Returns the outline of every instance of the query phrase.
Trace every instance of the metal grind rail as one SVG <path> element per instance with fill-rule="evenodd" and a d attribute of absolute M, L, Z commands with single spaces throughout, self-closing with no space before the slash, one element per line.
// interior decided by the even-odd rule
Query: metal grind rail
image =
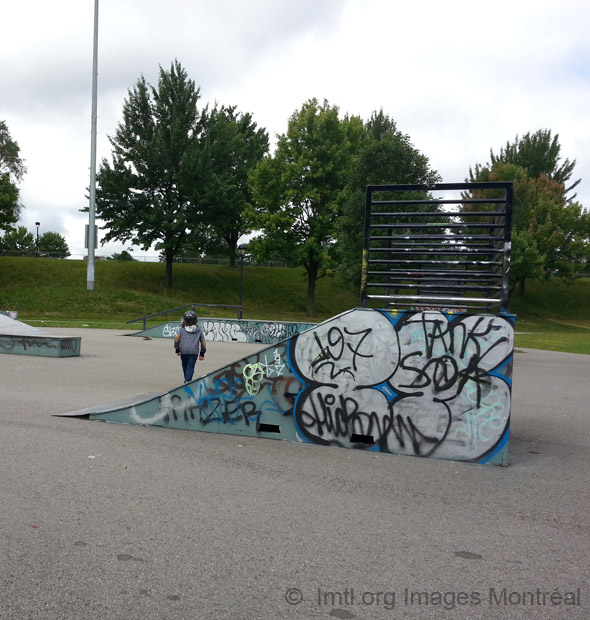
<path fill-rule="evenodd" d="M 204 304 L 192 303 L 186 305 L 174 308 L 134 319 L 126 322 L 128 324 L 140 321 L 143 323 L 143 330 L 146 330 L 146 321 L 148 319 L 164 315 L 173 312 L 181 311 L 187 308 L 191 308 L 194 311 L 196 307 L 223 308 L 233 308 L 238 310 L 238 319 L 241 318 L 241 306 L 237 305 L 213 304 Z"/>
<path fill-rule="evenodd" d="M 510 249 L 513 197 L 513 183 L 489 183 L 369 186 L 367 190 L 361 289 L 361 306 L 366 307 L 368 300 L 378 300 L 384 307 L 404 309 L 428 307 L 483 312 L 508 310 Z"/>

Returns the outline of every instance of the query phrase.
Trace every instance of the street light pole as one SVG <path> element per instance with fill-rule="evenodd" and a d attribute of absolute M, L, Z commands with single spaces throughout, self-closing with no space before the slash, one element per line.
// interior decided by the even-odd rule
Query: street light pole
<path fill-rule="evenodd" d="M 98 52 L 98 24 L 99 0 L 95 0 L 94 9 L 93 63 L 92 76 L 91 137 L 91 151 L 90 174 L 89 199 L 88 251 L 87 274 L 87 290 L 94 290 L 95 278 L 95 246 L 96 242 L 95 225 L 96 175 L 97 107 Z"/>
<path fill-rule="evenodd" d="M 36 256 L 39 257 L 39 230 L 40 222 L 35 222 L 36 228 Z"/>
<path fill-rule="evenodd" d="M 243 293 L 244 257 L 246 253 L 247 248 L 247 244 L 242 244 L 238 247 L 238 251 L 240 258 L 240 279 L 239 300 L 239 304 L 238 319 L 241 320 L 242 318 L 242 307 Z"/>

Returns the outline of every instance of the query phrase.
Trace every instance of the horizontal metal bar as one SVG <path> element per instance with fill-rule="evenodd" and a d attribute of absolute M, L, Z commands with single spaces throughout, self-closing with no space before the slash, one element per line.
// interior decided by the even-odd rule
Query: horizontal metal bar
<path fill-rule="evenodd" d="M 403 246 L 399 245 L 381 248 L 374 248 L 369 251 L 374 255 L 383 254 L 393 257 L 406 254 L 423 255 L 458 256 L 462 255 L 466 256 L 472 254 L 499 254 L 504 252 L 504 248 L 487 248 L 484 246 L 464 247 L 448 250 L 433 245 L 423 246 L 412 244 Z"/>
<path fill-rule="evenodd" d="M 403 248 L 399 245 L 394 248 L 371 248 L 369 252 L 387 253 L 388 255 L 399 254 L 450 255 L 486 254 L 497 254 L 505 252 L 504 248 L 483 248 L 481 247 L 465 248 L 451 250 L 431 248 Z"/>
<path fill-rule="evenodd" d="M 385 303 L 385 309 L 390 309 L 394 308 L 401 309 L 408 309 L 416 312 L 435 311 L 458 310 L 462 312 L 468 312 L 472 310 L 479 312 L 486 311 L 488 312 L 494 308 L 502 306 L 500 300 L 496 301 L 493 301 L 484 305 L 475 305 L 464 303 L 448 303 L 440 304 L 428 303 L 422 304 L 414 302 L 409 302 Z"/>
<path fill-rule="evenodd" d="M 372 200 L 370 205 L 399 205 L 422 204 L 432 204 L 430 205 L 447 204 L 459 205 L 464 204 L 502 204 L 506 203 L 506 198 L 490 198 L 488 199 L 438 199 L 430 200 L 426 199 L 408 200 Z"/>
<path fill-rule="evenodd" d="M 508 190 L 512 184 L 511 182 L 477 182 L 469 183 L 438 183 L 428 184 L 372 185 L 367 186 L 367 192 L 371 193 L 383 191 L 394 192 L 416 191 L 429 192 L 437 190 L 442 191 L 478 190 L 481 189 Z"/>
<path fill-rule="evenodd" d="M 452 212 L 438 211 L 434 212 L 418 211 L 407 212 L 399 211 L 394 212 L 371 212 L 371 218 L 382 217 L 412 217 L 429 216 L 461 217 L 465 216 L 470 217 L 474 216 L 487 217 L 499 217 L 504 218 L 506 215 L 505 211 L 486 211 L 464 212 Z"/>
<path fill-rule="evenodd" d="M 417 229 L 446 228 L 450 229 L 471 228 L 483 229 L 490 228 L 504 228 L 504 223 L 477 223 L 473 222 L 465 223 L 444 222 L 438 223 L 422 223 L 406 222 L 408 223 L 384 224 L 370 224 L 370 229 Z"/>
<path fill-rule="evenodd" d="M 440 276 L 436 279 L 431 277 L 422 277 L 412 278 L 405 276 L 395 276 L 382 279 L 385 276 L 380 272 L 371 272 L 370 275 L 375 276 L 375 279 L 368 283 L 367 286 L 381 287 L 410 288 L 416 287 L 430 289 L 440 287 L 444 288 L 471 289 L 475 289 L 482 287 L 495 290 L 501 288 L 501 277 L 489 278 L 478 278 L 468 279 L 446 276 Z"/>
<path fill-rule="evenodd" d="M 443 284 L 428 284 L 417 282 L 413 283 L 401 282 L 396 285 L 395 281 L 390 282 L 380 283 L 368 283 L 366 287 L 378 288 L 415 289 L 429 291 L 447 291 L 451 290 L 458 291 L 501 291 L 501 286 L 489 286 L 469 284 L 462 285 L 457 283 Z"/>
<path fill-rule="evenodd" d="M 490 265 L 503 266 L 503 261 L 485 261 L 483 260 L 463 261 L 445 260 L 447 261 L 424 260 L 420 260 L 404 259 L 396 260 L 382 259 L 384 260 L 370 259 L 368 264 L 381 264 L 385 263 L 389 264 L 406 265 L 440 265 L 444 264 L 445 266 L 452 265 L 479 266 Z"/>
<path fill-rule="evenodd" d="M 413 296 L 409 295 L 367 295 L 367 298 L 373 299 L 396 300 L 403 300 L 423 302 L 428 300 L 433 301 L 449 303 L 460 303 L 464 301 L 471 303 L 492 303 L 495 301 L 500 302 L 500 298 L 489 298 L 467 297 L 425 296 L 421 296 L 417 295 Z"/>
<path fill-rule="evenodd" d="M 423 240 L 421 239 L 430 240 L 452 241 L 457 240 L 474 240 L 497 241 L 504 241 L 504 236 L 481 235 L 475 234 L 471 235 L 465 234 L 433 235 L 423 235 L 419 234 L 415 235 L 407 235 L 402 234 L 393 236 L 388 235 L 376 236 L 370 236 L 370 241 L 405 240 Z"/>
<path fill-rule="evenodd" d="M 409 243 L 405 240 L 400 243 L 400 237 L 396 237 L 396 241 L 386 240 L 389 242 L 382 247 L 375 248 L 371 248 L 371 250 L 387 250 L 395 248 L 408 248 L 412 249 L 433 248 L 450 248 L 455 250 L 463 248 L 480 248 L 489 249 L 489 244 L 484 240 L 477 243 L 460 243 L 446 244 L 439 241 L 431 243 L 419 240 Z"/>
<path fill-rule="evenodd" d="M 476 271 L 470 271 L 462 269 L 434 270 L 423 269 L 419 270 L 405 270 L 393 269 L 389 271 L 368 271 L 368 275 L 391 276 L 397 276 L 410 278 L 427 278 L 436 277 L 445 278 L 451 276 L 463 279 L 468 279 L 472 280 L 501 278 L 501 274 L 495 274 L 488 271 L 484 272 Z"/>

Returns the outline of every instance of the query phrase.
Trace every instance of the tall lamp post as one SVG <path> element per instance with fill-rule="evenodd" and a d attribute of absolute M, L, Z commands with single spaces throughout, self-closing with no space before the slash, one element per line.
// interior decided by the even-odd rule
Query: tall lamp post
<path fill-rule="evenodd" d="M 35 222 L 36 228 L 36 256 L 39 257 L 39 230 L 40 222 Z"/>
<path fill-rule="evenodd" d="M 92 89 L 91 124 L 91 149 L 89 199 L 88 249 L 87 276 L 87 290 L 94 290 L 95 278 L 95 253 L 96 239 L 95 216 L 96 188 L 96 167 L 97 135 L 97 92 L 98 70 L 98 28 L 99 0 L 95 0 L 94 5 L 94 25 L 93 48 Z"/>
<path fill-rule="evenodd" d="M 242 307 L 243 291 L 244 257 L 246 253 L 247 249 L 247 244 L 242 244 L 238 246 L 237 250 L 240 257 L 240 279 L 239 300 L 239 304 L 238 319 L 241 320 L 242 318 Z"/>

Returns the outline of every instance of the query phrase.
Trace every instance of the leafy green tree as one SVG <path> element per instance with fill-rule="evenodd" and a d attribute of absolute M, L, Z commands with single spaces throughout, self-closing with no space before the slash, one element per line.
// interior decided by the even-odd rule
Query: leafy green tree
<path fill-rule="evenodd" d="M 520 294 L 525 295 L 525 281 L 530 278 L 571 277 L 582 271 L 590 257 L 590 216 L 580 204 L 566 198 L 566 189 L 564 184 L 550 178 L 544 172 L 537 177 L 531 177 L 525 168 L 514 164 L 497 161 L 490 167 L 480 168 L 478 176 L 472 178 L 476 181 L 512 181 L 514 186 L 513 222 L 510 277 L 512 287 L 517 287 Z M 472 197 L 479 198 L 491 197 L 475 191 Z"/>
<path fill-rule="evenodd" d="M 192 244 L 198 243 L 198 234 L 201 229 L 203 209 L 203 196 L 199 188 L 203 188 L 206 155 L 200 139 L 206 112 L 197 109 L 200 92 L 178 61 L 174 61 L 169 71 L 160 68 L 158 87 L 152 87 L 141 77 L 124 102 L 123 117 L 113 137 L 109 138 L 112 146 L 112 164 L 103 159 L 97 178 L 96 212 L 108 231 L 103 238 L 103 243 L 113 240 L 128 241 L 147 250 L 153 245 L 165 255 L 165 285 L 170 286 L 172 282 L 172 269 L 174 257 L 185 242 L 188 235 L 192 235 Z"/>
<path fill-rule="evenodd" d="M 3 254 L 17 256 L 34 256 L 36 253 L 36 246 L 33 234 L 27 231 L 26 227 L 20 226 L 15 229 L 8 230 L 0 240 L 0 249 Z"/>
<path fill-rule="evenodd" d="M 238 240 L 244 235 L 250 233 L 251 229 L 244 215 L 247 207 L 252 201 L 251 191 L 248 178 L 250 172 L 268 151 L 268 134 L 265 129 L 258 128 L 250 113 L 238 113 L 235 106 L 213 109 L 207 119 L 203 134 L 208 168 L 206 198 L 207 209 L 204 215 L 205 224 L 209 227 L 207 237 L 207 251 L 208 255 L 229 253 L 230 265 L 235 266 Z"/>
<path fill-rule="evenodd" d="M 19 190 L 17 184 L 25 174 L 26 168 L 20 156 L 20 149 L 17 142 L 12 139 L 6 121 L 0 121 L 0 230 L 9 231 L 18 222 L 21 209 Z"/>
<path fill-rule="evenodd" d="M 409 136 L 399 131 L 394 120 L 381 111 L 374 111 L 364 126 L 365 130 L 348 180 L 342 218 L 338 222 L 338 274 L 346 282 L 358 287 L 360 283 L 361 262 L 362 258 L 366 186 L 371 185 L 396 184 L 421 184 L 428 185 L 439 182 L 441 178 L 437 172 L 431 168 L 428 157 L 423 154 L 412 144 Z M 404 196 L 397 194 L 396 199 L 417 198 L 426 199 L 428 195 Z M 437 211 L 438 207 L 428 206 L 428 211 Z"/>
<path fill-rule="evenodd" d="M 44 233 L 39 237 L 38 248 L 41 255 L 53 258 L 61 258 L 59 259 L 67 258 L 70 254 L 69 248 L 65 238 L 59 233 L 49 231 Z"/>
<path fill-rule="evenodd" d="M 262 230 L 265 235 L 250 242 L 249 248 L 257 258 L 281 258 L 290 263 L 303 266 L 307 274 L 307 315 L 312 316 L 314 312 L 316 282 L 323 274 L 335 241 L 336 223 L 342 212 L 343 191 L 346 186 L 354 152 L 351 137 L 362 132 L 362 121 L 356 117 L 340 120 L 338 108 L 325 101 L 320 105 L 316 99 L 311 99 L 289 118 L 287 133 L 279 135 L 275 153 L 263 158 L 250 176 L 255 207 L 250 213 L 254 228 Z"/>
<path fill-rule="evenodd" d="M 507 142 L 506 146 L 501 148 L 498 156 L 490 149 L 491 163 L 484 166 L 476 164 L 474 169 L 470 169 L 470 181 L 480 177 L 484 168 L 490 169 L 499 164 L 506 163 L 513 164 L 525 169 L 529 178 L 537 178 L 542 175 L 565 186 L 565 194 L 569 194 L 582 180 L 570 181 L 576 164 L 575 160 L 571 161 L 567 158 L 561 163 L 561 146 L 559 142 L 559 135 L 552 136 L 551 130 L 542 129 L 532 133 L 527 133 L 520 139 L 517 135 L 513 143 Z M 575 195 L 570 198 L 574 200 Z"/>

